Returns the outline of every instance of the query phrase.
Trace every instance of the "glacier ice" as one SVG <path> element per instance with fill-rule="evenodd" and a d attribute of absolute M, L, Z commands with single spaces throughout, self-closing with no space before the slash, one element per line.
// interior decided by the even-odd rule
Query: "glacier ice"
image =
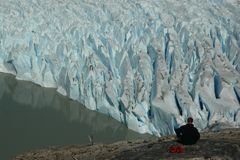
<path fill-rule="evenodd" d="M 183 124 L 186 118 L 191 115 L 194 119 L 196 127 L 203 129 L 215 124 L 216 122 L 229 124 L 233 127 L 240 127 L 240 8 L 239 0 L 210 0 L 206 1 L 186 0 L 140 0 L 136 1 L 128 0 L 115 1 L 111 0 L 60 0 L 56 1 L 52 0 L 13 0 L 5 1 L 1 0 L 0 5 L 0 71 L 16 75 L 17 79 L 31 81 L 42 86 L 57 88 L 58 92 L 82 103 L 89 109 L 104 113 L 126 124 L 129 128 L 142 133 L 148 133 L 160 136 L 173 133 L 173 128 Z"/>

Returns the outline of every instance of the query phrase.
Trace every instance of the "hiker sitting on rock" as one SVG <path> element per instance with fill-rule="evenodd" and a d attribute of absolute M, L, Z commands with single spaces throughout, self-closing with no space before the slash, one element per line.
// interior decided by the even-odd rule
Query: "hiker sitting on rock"
<path fill-rule="evenodd" d="M 196 129 L 192 123 L 193 123 L 193 118 L 191 117 L 190 116 L 187 120 L 187 124 L 182 126 L 179 128 L 175 129 L 176 135 L 177 133 L 178 142 L 179 142 L 185 145 L 190 145 L 194 144 L 199 140 L 200 136 L 199 131 L 198 133 L 197 127 Z"/>

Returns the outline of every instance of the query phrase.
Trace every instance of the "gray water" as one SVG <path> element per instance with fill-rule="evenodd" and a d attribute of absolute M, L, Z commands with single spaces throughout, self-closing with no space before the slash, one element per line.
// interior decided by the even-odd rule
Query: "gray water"
<path fill-rule="evenodd" d="M 151 137 L 148 135 L 142 135 L 127 129 L 126 126 L 107 116 L 87 109 L 79 103 L 61 95 L 55 91 L 56 89 L 43 88 L 30 82 L 16 80 L 12 75 L 0 73 L 0 160 L 12 159 L 16 155 L 31 150 L 45 148 L 50 146 L 54 146 L 76 144 L 89 144 L 88 135 L 93 135 L 94 142 L 99 143 L 111 143 L 116 141 Z"/>

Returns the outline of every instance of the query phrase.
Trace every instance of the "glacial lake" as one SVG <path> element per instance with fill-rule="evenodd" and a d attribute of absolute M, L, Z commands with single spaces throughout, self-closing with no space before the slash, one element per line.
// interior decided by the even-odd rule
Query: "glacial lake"
<path fill-rule="evenodd" d="M 76 144 L 90 144 L 88 135 L 93 135 L 93 139 L 95 143 L 111 143 L 122 140 L 139 139 L 148 138 L 153 136 L 139 134 L 130 130 L 124 125 L 109 117 L 100 113 L 86 109 L 84 106 L 79 103 L 61 95 L 55 91 L 57 89 L 43 88 L 30 82 L 16 80 L 14 76 L 9 74 L 0 73 L 0 160 L 6 160 L 14 158 L 16 154 L 17 154 L 36 149 L 46 148 L 52 146 L 58 146 Z"/>

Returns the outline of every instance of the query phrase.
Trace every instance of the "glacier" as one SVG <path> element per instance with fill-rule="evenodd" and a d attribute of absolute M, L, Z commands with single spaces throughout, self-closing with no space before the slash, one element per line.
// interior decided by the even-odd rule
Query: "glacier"
<path fill-rule="evenodd" d="M 229 127 L 240 127 L 240 121 L 240 2 L 236 0 L 208 0 L 204 1 L 190 0 L 118 0 L 41 0 L 0 0 L 0 72 L 10 73 L 20 80 L 31 81 L 41 86 L 55 88 L 59 93 L 83 104 L 89 109 L 106 114 L 123 123 L 129 128 L 140 133 L 149 133 L 158 136 L 174 133 L 174 127 L 184 124 L 187 117 L 192 115 L 196 127 L 202 130 L 214 125 L 218 124 L 225 124 Z"/>

